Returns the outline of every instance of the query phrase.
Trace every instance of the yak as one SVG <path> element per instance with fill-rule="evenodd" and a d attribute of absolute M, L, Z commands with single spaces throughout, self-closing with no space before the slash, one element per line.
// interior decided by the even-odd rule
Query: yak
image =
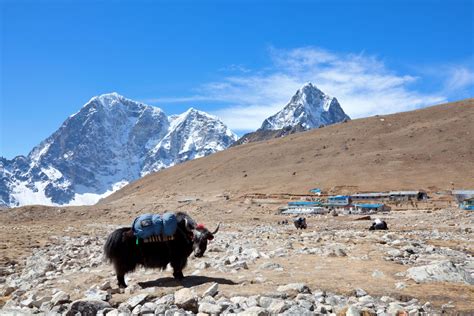
<path fill-rule="evenodd" d="M 190 216 L 183 212 L 176 213 L 177 225 L 176 231 L 172 238 L 162 239 L 156 239 L 151 242 L 136 237 L 132 227 L 125 227 L 117 229 L 109 235 L 104 247 L 105 256 L 114 266 L 119 287 L 123 288 L 127 287 L 125 280 L 125 274 L 134 271 L 137 266 L 165 269 L 169 263 L 173 269 L 173 277 L 178 280 L 184 279 L 183 270 L 187 263 L 188 257 L 194 252 L 195 257 L 202 257 L 207 248 L 208 241 L 213 239 L 219 228 L 219 224 L 213 233 L 211 232 L 201 224 L 197 224 Z"/>
<path fill-rule="evenodd" d="M 388 230 L 388 226 L 386 222 L 381 220 L 377 218 L 374 221 L 369 229 L 370 230 Z"/>
<path fill-rule="evenodd" d="M 297 229 L 306 229 L 307 227 L 306 219 L 303 217 L 298 217 L 293 220 L 294 224 Z"/>

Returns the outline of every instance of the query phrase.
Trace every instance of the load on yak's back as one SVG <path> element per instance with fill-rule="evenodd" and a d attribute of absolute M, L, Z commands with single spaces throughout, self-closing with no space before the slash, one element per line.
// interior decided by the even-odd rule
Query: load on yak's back
<path fill-rule="evenodd" d="M 144 214 L 137 217 L 134 221 L 132 225 L 133 230 L 134 234 L 138 239 L 142 239 L 146 242 L 153 241 L 162 241 L 169 240 L 173 239 L 177 228 L 177 219 L 174 213 L 167 212 L 162 215 L 160 214 Z"/>
<path fill-rule="evenodd" d="M 135 270 L 137 266 L 165 269 L 169 263 L 173 269 L 173 275 L 177 280 L 184 277 L 182 271 L 187 263 L 187 258 L 194 252 L 195 257 L 202 257 L 207 249 L 208 241 L 212 240 L 219 229 L 219 225 L 212 233 L 202 224 L 198 224 L 187 214 L 183 212 L 173 213 L 169 212 L 162 215 L 156 214 L 144 214 L 137 217 L 131 227 L 125 227 L 117 229 L 109 235 L 104 247 L 105 256 L 114 266 L 119 286 L 126 287 L 125 274 Z"/>

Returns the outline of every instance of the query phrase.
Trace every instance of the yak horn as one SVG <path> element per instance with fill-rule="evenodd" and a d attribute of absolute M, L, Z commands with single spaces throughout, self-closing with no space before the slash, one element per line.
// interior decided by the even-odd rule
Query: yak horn
<path fill-rule="evenodd" d="M 214 232 L 212 232 L 213 235 L 217 233 L 219 229 L 220 225 L 220 224 L 219 222 Z"/>

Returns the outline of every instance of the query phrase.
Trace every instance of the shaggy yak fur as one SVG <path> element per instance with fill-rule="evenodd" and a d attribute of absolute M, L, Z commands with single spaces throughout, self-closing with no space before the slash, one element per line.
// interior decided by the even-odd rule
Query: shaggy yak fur
<path fill-rule="evenodd" d="M 207 247 L 208 240 L 212 240 L 219 227 L 212 233 L 202 225 L 197 225 L 195 221 L 186 213 L 178 212 L 176 215 L 178 223 L 176 232 L 173 240 L 167 241 L 145 243 L 143 239 L 138 239 L 138 244 L 131 227 L 125 227 L 116 230 L 109 235 L 104 247 L 105 256 L 114 265 L 119 287 L 126 287 L 125 278 L 125 274 L 134 271 L 139 264 L 144 267 L 165 269 L 168 264 L 172 265 L 174 278 L 178 280 L 184 278 L 182 271 L 187 263 L 187 259 L 194 250 L 195 257 L 202 257 Z"/>
<path fill-rule="evenodd" d="M 294 219 L 294 224 L 297 229 L 306 229 L 307 227 L 306 219 L 302 217 L 297 217 L 299 218 Z"/>
<path fill-rule="evenodd" d="M 372 224 L 372 226 L 368 229 L 371 230 L 388 230 L 388 226 L 386 222 L 379 219 L 376 219 Z"/>

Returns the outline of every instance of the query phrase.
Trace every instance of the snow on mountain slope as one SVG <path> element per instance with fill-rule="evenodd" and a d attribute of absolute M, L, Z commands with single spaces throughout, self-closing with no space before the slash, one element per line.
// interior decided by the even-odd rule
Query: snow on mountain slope
<path fill-rule="evenodd" d="M 216 117 L 201 111 L 191 108 L 183 114 L 170 117 L 170 127 L 168 132 L 163 138 L 149 153 L 146 158 L 143 170 L 142 175 L 189 160 L 199 158 L 224 149 L 228 147 L 237 140 L 237 136 L 232 132 Z"/>
<path fill-rule="evenodd" d="M 350 119 L 348 115 L 345 114 L 336 98 L 331 97 L 324 93 L 311 83 L 307 83 L 297 91 L 288 104 L 280 111 L 274 115 L 266 119 L 261 126 L 260 130 L 276 130 L 300 125 L 307 129 L 317 128 L 321 125 L 328 125 Z"/>
<path fill-rule="evenodd" d="M 93 204 L 103 197 L 145 174 L 188 160 L 204 156 L 226 148 L 237 138 L 219 119 L 202 112 L 192 109 L 180 115 L 168 118 L 160 109 L 125 98 L 114 92 L 94 97 L 82 107 L 80 111 L 70 116 L 57 131 L 33 149 L 27 157 L 18 156 L 12 160 L 0 159 L 0 205 L 16 206 L 30 204 Z"/>

